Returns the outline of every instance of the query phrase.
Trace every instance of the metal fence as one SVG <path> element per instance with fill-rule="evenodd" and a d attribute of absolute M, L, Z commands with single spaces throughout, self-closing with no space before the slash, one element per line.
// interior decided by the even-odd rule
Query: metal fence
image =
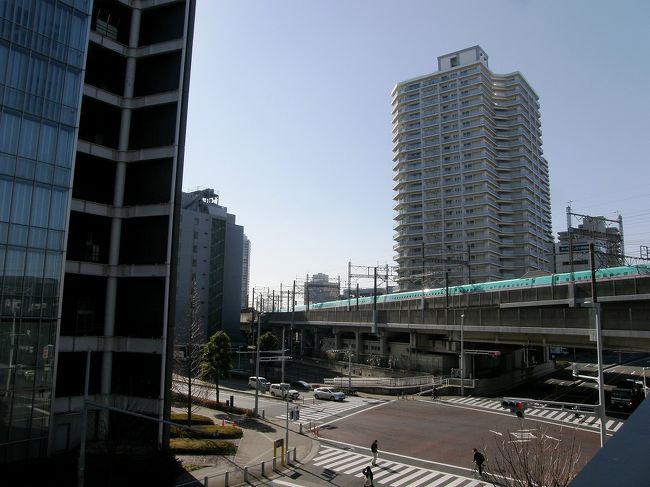
<path fill-rule="evenodd" d="M 230 487 L 267 479 L 275 473 L 280 471 L 285 465 L 282 464 L 282 457 L 278 456 L 266 461 L 256 464 L 242 467 L 197 479 L 176 483 L 174 487 Z M 296 463 L 296 447 L 285 453 L 285 462 L 286 466 L 291 465 L 291 457 Z"/>

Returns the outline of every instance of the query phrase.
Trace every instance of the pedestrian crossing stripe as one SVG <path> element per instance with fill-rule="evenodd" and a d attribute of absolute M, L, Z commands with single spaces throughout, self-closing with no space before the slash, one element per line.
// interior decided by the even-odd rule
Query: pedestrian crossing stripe
<path fill-rule="evenodd" d="M 385 485 L 391 487 L 443 487 L 487 487 L 491 484 L 479 480 L 406 464 L 386 460 L 379 458 L 373 473 L 373 482 L 377 485 Z M 318 454 L 312 461 L 313 465 L 345 475 L 353 475 L 358 478 L 363 478 L 362 469 L 373 461 L 371 456 L 322 445 Z"/>
<path fill-rule="evenodd" d="M 318 421 L 352 409 L 360 408 L 367 405 L 380 403 L 384 401 L 363 402 L 353 401 L 347 402 L 322 402 L 309 405 L 308 404 L 298 405 L 300 413 L 300 420 L 297 422 L 304 424 L 310 421 Z M 283 419 L 287 416 L 283 414 L 275 416 L 274 418 Z"/>
<path fill-rule="evenodd" d="M 535 417 L 574 424 L 576 425 L 585 426 L 596 428 L 600 428 L 600 418 L 593 416 L 576 415 L 573 411 L 552 410 L 532 408 L 528 407 L 525 414 Z M 442 402 L 446 402 L 479 408 L 503 411 L 502 404 L 499 400 L 470 397 L 462 398 L 452 398 L 445 398 Z M 611 432 L 615 432 L 619 430 L 624 423 L 623 421 L 615 420 L 608 420 L 606 423 L 606 429 Z"/>

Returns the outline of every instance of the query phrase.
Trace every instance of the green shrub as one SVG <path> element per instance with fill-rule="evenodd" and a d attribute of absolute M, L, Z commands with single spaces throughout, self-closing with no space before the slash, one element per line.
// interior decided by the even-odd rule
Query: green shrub
<path fill-rule="evenodd" d="M 198 406 L 202 406 L 210 409 L 223 411 L 232 414 L 245 415 L 249 418 L 254 416 L 252 409 L 229 406 L 227 406 L 222 402 L 217 403 L 217 402 L 213 400 L 205 398 L 194 398 L 192 403 Z M 185 402 L 187 399 L 186 395 L 176 392 L 172 392 L 172 400 Z"/>
<path fill-rule="evenodd" d="M 195 426 L 192 426 L 192 431 L 173 426 L 170 429 L 170 433 L 172 437 L 187 438 L 212 438 L 217 437 L 220 439 L 233 439 L 240 438 L 244 435 L 242 429 L 235 426 L 205 425 L 199 425 Z"/>
<path fill-rule="evenodd" d="M 213 425 L 215 421 L 211 418 L 203 415 L 193 414 L 191 416 L 191 422 L 193 427 L 199 425 Z M 187 413 L 172 413 L 170 417 L 170 421 L 180 424 L 186 425 L 188 424 L 187 417 Z"/>
<path fill-rule="evenodd" d="M 170 440 L 170 449 L 174 454 L 195 455 L 231 455 L 235 454 L 237 450 L 236 445 L 226 440 L 195 439 L 175 438 Z"/>

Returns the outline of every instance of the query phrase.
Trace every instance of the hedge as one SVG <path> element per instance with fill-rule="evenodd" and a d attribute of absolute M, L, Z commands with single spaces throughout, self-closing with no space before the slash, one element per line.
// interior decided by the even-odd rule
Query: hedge
<path fill-rule="evenodd" d="M 191 414 L 191 420 L 192 426 L 201 425 L 214 425 L 214 420 L 207 416 L 196 414 Z M 170 416 L 170 421 L 180 424 L 186 425 L 188 424 L 187 417 L 187 413 L 183 412 L 181 413 L 177 412 L 173 412 Z"/>
<path fill-rule="evenodd" d="M 172 437 L 181 438 L 210 438 L 217 437 L 221 439 L 235 439 L 240 438 L 244 435 L 242 429 L 235 426 L 205 425 L 200 425 L 194 426 L 193 423 L 191 431 L 182 428 L 171 426 L 170 433 Z"/>
<path fill-rule="evenodd" d="M 181 455 L 185 454 L 192 455 L 232 455 L 236 453 L 237 449 L 235 445 L 229 441 L 223 440 L 193 439 L 175 438 L 170 440 L 170 449 L 174 454 Z"/>

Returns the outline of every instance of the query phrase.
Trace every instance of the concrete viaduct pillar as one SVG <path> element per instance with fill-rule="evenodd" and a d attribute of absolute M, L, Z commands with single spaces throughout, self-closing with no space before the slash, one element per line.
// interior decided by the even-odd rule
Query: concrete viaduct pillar
<path fill-rule="evenodd" d="M 355 331 L 355 346 L 357 358 L 357 362 L 359 360 L 359 356 L 363 353 L 362 346 L 362 332 L 360 331 Z"/>
<path fill-rule="evenodd" d="M 385 331 L 381 330 L 380 330 L 378 334 L 379 342 L 379 352 L 380 356 L 384 357 L 387 353 L 387 336 Z"/>

